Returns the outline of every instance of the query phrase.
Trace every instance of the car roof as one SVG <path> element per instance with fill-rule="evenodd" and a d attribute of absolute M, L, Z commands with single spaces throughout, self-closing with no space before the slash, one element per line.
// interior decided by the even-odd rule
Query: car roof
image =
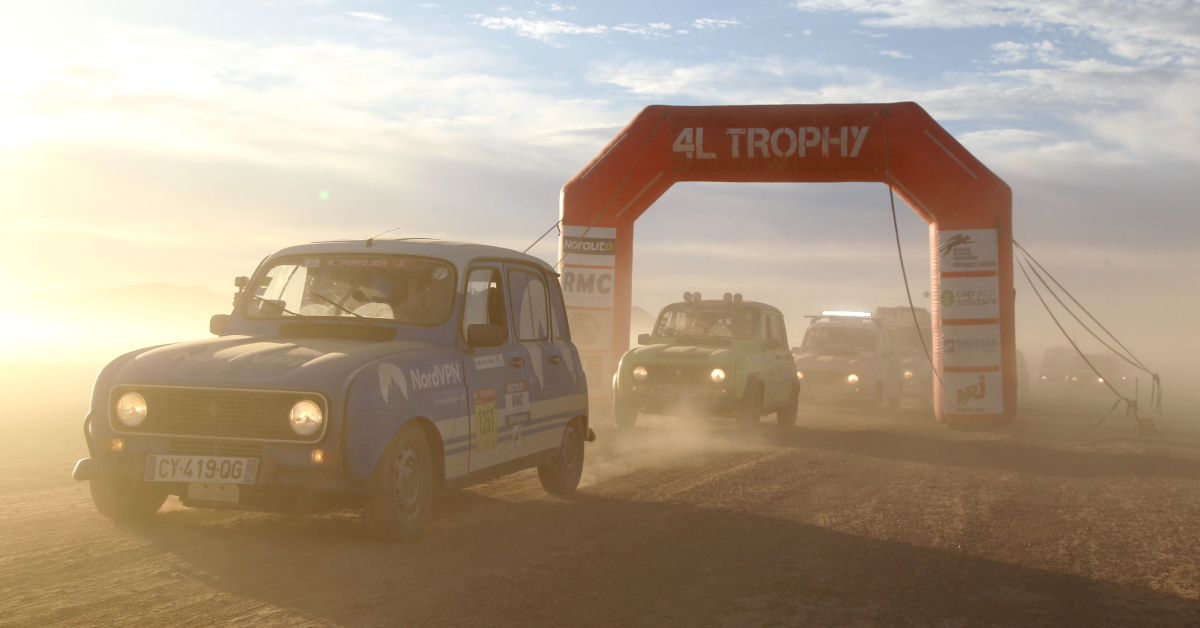
<path fill-rule="evenodd" d="M 403 239 L 376 239 L 368 248 L 366 240 L 349 240 L 318 242 L 288 247 L 273 254 L 269 259 L 297 255 L 361 254 L 393 254 L 431 257 L 445 259 L 461 269 L 476 259 L 498 259 L 518 261 L 534 265 L 556 276 L 557 272 L 542 259 L 507 248 L 475 243 L 441 240 L 429 238 L 407 238 Z"/>
<path fill-rule="evenodd" d="M 710 300 L 690 301 L 682 301 L 671 303 L 667 307 L 674 305 L 693 305 L 698 304 L 708 306 L 727 305 L 731 304 L 736 305 L 752 306 L 761 309 L 772 311 L 778 313 L 783 316 L 782 312 L 776 307 L 761 302 L 747 301 L 735 302 L 731 303 L 721 299 L 708 299 Z"/>

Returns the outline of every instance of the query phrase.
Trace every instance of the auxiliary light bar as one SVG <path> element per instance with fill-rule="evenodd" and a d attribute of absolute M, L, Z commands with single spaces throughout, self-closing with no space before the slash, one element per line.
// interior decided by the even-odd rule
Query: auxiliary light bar
<path fill-rule="evenodd" d="M 873 316 L 870 312 L 840 311 L 822 311 L 821 316 L 850 317 L 869 318 Z"/>

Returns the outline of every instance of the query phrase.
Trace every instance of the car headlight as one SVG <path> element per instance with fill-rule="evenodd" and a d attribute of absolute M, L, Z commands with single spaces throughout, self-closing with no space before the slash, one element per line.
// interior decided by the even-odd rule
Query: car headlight
<path fill-rule="evenodd" d="M 293 405 L 289 415 L 289 425 L 296 434 L 303 436 L 308 436 L 318 432 L 323 422 L 323 415 L 320 406 L 315 402 L 308 400 L 302 400 Z"/>
<path fill-rule="evenodd" d="M 717 384 L 723 383 L 726 379 L 726 374 L 724 370 L 719 368 L 715 368 L 711 373 L 710 376 L 713 382 Z"/>
<path fill-rule="evenodd" d="M 848 376 L 847 381 L 850 383 L 857 383 L 859 380 L 859 376 L 853 373 Z"/>
<path fill-rule="evenodd" d="M 907 379 L 911 379 L 914 375 L 913 371 L 907 370 L 905 371 L 904 372 L 903 377 Z"/>
<path fill-rule="evenodd" d="M 648 372 L 646 368 L 642 366 L 638 366 L 633 369 L 632 374 L 633 378 L 638 381 L 645 380 L 648 374 Z"/>
<path fill-rule="evenodd" d="M 802 372 L 798 371 L 797 372 L 797 377 L 798 379 L 802 379 L 804 378 L 804 374 Z"/>
<path fill-rule="evenodd" d="M 137 427 L 144 421 L 147 415 L 147 405 L 145 399 L 139 393 L 129 392 L 121 396 L 117 402 L 116 411 L 117 417 L 121 423 L 128 427 Z"/>

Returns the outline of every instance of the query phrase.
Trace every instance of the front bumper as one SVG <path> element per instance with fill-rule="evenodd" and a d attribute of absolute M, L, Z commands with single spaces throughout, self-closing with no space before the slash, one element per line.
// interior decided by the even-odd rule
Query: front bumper
<path fill-rule="evenodd" d="M 166 488 L 169 494 L 178 495 L 185 506 L 288 512 L 302 512 L 331 507 L 356 505 L 371 495 L 371 485 L 367 479 L 354 477 L 337 465 L 303 467 L 284 464 L 279 458 L 265 453 L 257 457 L 260 461 L 258 475 L 254 484 L 238 484 L 239 499 L 237 503 L 196 500 L 189 498 L 189 482 L 154 482 Z M 122 453 L 103 453 L 77 461 L 71 477 L 78 481 L 111 478 L 132 484 L 148 484 L 144 477 L 147 456 L 153 454 L 168 455 L 168 447 L 161 451 L 147 451 L 146 443 L 127 441 L 128 452 Z"/>
<path fill-rule="evenodd" d="M 673 394 L 668 390 L 656 390 L 656 384 L 638 385 L 623 395 L 638 406 L 639 411 L 651 414 L 677 415 L 684 414 L 697 414 L 707 416 L 732 417 L 736 411 L 737 399 L 732 388 L 723 390 L 712 386 L 700 386 L 688 387 L 699 389 L 689 394 Z"/>

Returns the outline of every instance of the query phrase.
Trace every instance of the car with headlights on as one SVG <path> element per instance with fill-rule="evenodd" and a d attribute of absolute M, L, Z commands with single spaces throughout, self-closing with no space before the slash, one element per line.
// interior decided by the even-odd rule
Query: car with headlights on
<path fill-rule="evenodd" d="M 116 520 L 150 517 L 174 494 L 187 506 L 301 512 L 327 507 L 362 507 L 368 526 L 380 537 L 402 540 L 420 533 L 436 493 L 534 467 L 544 489 L 558 495 L 573 493 L 581 477 L 585 442 L 590 440 L 586 377 L 570 335 L 557 273 L 540 259 L 493 246 L 421 239 L 310 243 L 285 249 L 266 258 L 252 276 L 235 281 L 240 291 L 231 314 L 214 316 L 209 327 L 216 338 L 140 349 L 115 359 L 98 374 L 84 429 L 90 456 L 76 464 L 74 478 L 89 482 L 94 504 L 102 514 Z"/>
<path fill-rule="evenodd" d="M 837 311 L 823 311 L 821 315 L 809 315 L 810 322 L 801 345 L 793 349 L 794 362 L 798 377 L 803 384 L 801 401 L 807 402 L 849 402 L 874 408 L 885 404 L 892 409 L 898 409 L 903 391 L 903 378 L 893 339 L 895 331 L 869 312 Z"/>
<path fill-rule="evenodd" d="M 800 385 L 789 353 L 783 314 L 775 307 L 762 303 L 744 301 L 741 294 L 726 294 L 720 300 L 704 300 L 700 293 L 685 293 L 683 301 L 668 305 L 660 312 L 650 333 L 638 336 L 639 346 L 624 354 L 614 377 L 614 412 L 617 426 L 634 427 L 640 413 L 678 415 L 692 414 L 736 418 L 741 426 L 755 426 L 767 414 L 776 413 L 779 425 L 795 425 Z"/>

